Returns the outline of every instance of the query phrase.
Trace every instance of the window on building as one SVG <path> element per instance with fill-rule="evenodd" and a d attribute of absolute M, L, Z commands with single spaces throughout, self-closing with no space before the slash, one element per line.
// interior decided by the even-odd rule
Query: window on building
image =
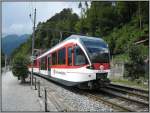
<path fill-rule="evenodd" d="M 74 64 L 77 65 L 81 65 L 89 63 L 88 62 L 84 53 L 80 47 L 78 46 L 77 45 L 74 49 Z"/>
<path fill-rule="evenodd" d="M 57 63 L 57 53 L 55 52 L 53 53 L 52 54 L 52 65 L 56 65 Z"/>
<path fill-rule="evenodd" d="M 65 64 L 66 62 L 66 48 L 63 48 L 59 50 L 58 53 L 58 64 Z"/>
<path fill-rule="evenodd" d="M 68 65 L 71 66 L 72 64 L 72 47 L 69 47 L 68 50 Z"/>

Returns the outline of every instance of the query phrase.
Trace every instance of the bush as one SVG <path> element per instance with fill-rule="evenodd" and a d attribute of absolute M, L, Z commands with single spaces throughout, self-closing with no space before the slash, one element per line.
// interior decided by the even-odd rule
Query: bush
<path fill-rule="evenodd" d="M 19 81 L 21 78 L 21 82 L 24 83 L 25 82 L 25 78 L 29 77 L 28 76 L 28 66 L 27 68 L 28 63 L 29 63 L 27 58 L 25 56 L 21 55 L 18 55 L 14 57 L 12 64 L 12 71 L 14 76 L 18 77 Z"/>
<path fill-rule="evenodd" d="M 142 51 L 141 46 L 136 46 L 132 45 L 131 47 L 130 45 L 130 48 L 128 52 L 129 56 L 129 62 L 125 64 L 125 75 L 123 76 L 127 77 L 131 77 L 131 80 L 139 79 L 139 77 L 141 77 L 145 75 L 144 62 L 144 60 L 142 52 L 143 50 Z"/>

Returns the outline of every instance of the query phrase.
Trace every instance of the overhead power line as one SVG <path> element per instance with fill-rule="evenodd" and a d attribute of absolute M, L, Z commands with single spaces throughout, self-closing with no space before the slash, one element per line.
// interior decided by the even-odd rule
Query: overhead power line
<path fill-rule="evenodd" d="M 61 33 L 59 32 L 66 33 L 74 34 L 81 35 L 86 35 L 88 34 L 79 33 L 71 31 L 62 30 L 58 29 L 46 28 L 40 28 L 36 27 L 36 30 L 43 30 L 48 31 L 48 30 L 57 32 Z"/>

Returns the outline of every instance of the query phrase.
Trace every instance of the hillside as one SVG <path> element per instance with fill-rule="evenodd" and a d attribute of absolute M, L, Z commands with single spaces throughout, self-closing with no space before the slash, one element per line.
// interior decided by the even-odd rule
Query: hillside
<path fill-rule="evenodd" d="M 108 42 L 111 54 L 112 55 L 122 54 L 128 57 L 127 52 L 130 45 L 132 44 L 141 37 L 145 35 L 148 35 L 149 17 L 148 13 L 149 11 L 149 7 L 148 2 L 144 1 L 136 2 L 138 1 L 126 2 L 119 1 L 114 2 L 108 1 L 109 2 L 98 1 L 96 2 L 92 2 L 90 8 L 86 7 L 80 6 L 81 12 L 84 8 L 84 13 L 82 13 L 80 19 L 78 15 L 72 12 L 72 9 L 64 9 L 59 13 L 56 14 L 45 22 L 42 22 L 38 23 L 36 32 L 35 43 L 35 48 L 38 49 L 48 49 L 50 48 L 59 42 L 60 38 L 60 30 L 62 34 L 62 40 L 71 35 L 72 34 L 81 34 L 90 36 L 94 36 L 103 38 Z M 19 54 L 19 52 L 23 52 L 23 54 L 27 55 L 31 54 L 31 40 L 30 40 L 26 43 L 25 43 L 16 50 L 14 54 Z M 147 51 L 144 53 L 148 53 L 148 48 L 144 46 L 144 51 Z"/>
<path fill-rule="evenodd" d="M 10 56 L 13 51 L 23 43 L 27 41 L 27 38 L 28 40 L 30 35 L 26 34 L 19 36 L 15 34 L 10 34 L 12 35 L 8 35 L 2 38 L 2 49 L 3 53 L 9 56 Z"/>
<path fill-rule="evenodd" d="M 148 27 L 149 27 L 148 24 L 144 24 L 142 29 L 139 28 L 134 21 L 135 20 L 131 20 L 131 21 L 127 23 L 123 26 L 121 28 L 115 27 L 109 35 L 104 36 L 104 38 L 109 45 L 111 54 L 112 55 L 116 57 L 117 57 L 118 60 L 128 61 L 129 59 L 128 52 L 130 49 L 131 45 L 134 45 L 136 41 L 141 40 L 142 40 L 143 36 L 146 36 L 148 38 L 149 33 L 148 35 L 149 30 Z M 149 49 L 148 45 L 141 44 L 138 46 L 141 46 L 142 53 L 145 60 L 148 56 L 148 53 Z"/>

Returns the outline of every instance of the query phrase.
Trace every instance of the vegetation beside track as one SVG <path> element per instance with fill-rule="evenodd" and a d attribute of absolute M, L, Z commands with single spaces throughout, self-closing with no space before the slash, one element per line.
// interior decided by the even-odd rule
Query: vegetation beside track
<path fill-rule="evenodd" d="M 144 89 L 148 90 L 149 88 L 147 83 L 149 82 L 147 82 L 145 85 L 144 82 L 138 83 L 138 80 L 133 80 L 133 81 L 126 79 L 119 78 L 121 79 L 117 78 L 115 79 L 111 79 L 111 82 L 116 84 L 120 84 L 128 86 L 137 88 Z"/>
<path fill-rule="evenodd" d="M 27 67 L 29 63 L 29 61 L 26 57 L 21 55 L 16 55 L 18 56 L 14 57 L 12 65 L 12 72 L 15 77 L 18 77 L 18 80 L 21 80 L 21 83 L 24 83 L 26 78 L 28 77 L 28 67 Z"/>

